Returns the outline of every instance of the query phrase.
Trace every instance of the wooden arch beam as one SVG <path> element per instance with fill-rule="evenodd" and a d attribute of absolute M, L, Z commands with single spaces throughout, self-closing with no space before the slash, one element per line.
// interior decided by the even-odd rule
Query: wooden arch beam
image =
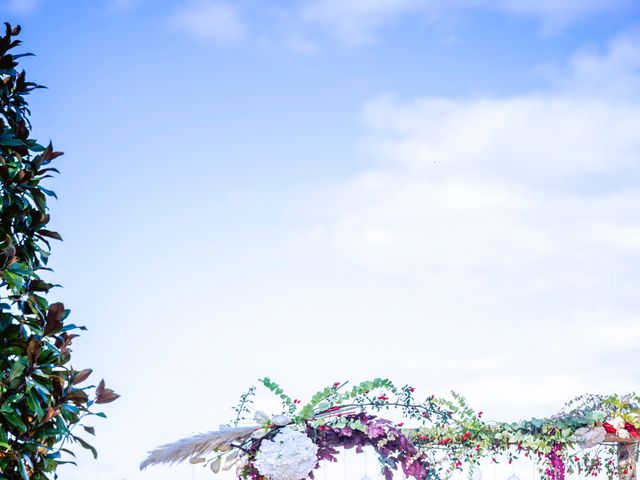
<path fill-rule="evenodd" d="M 617 444 L 617 467 L 620 480 L 636 480 L 637 476 L 638 442 L 638 438 L 633 438 L 625 439 L 612 434 L 608 434 L 605 438 L 605 443 L 613 443 Z"/>

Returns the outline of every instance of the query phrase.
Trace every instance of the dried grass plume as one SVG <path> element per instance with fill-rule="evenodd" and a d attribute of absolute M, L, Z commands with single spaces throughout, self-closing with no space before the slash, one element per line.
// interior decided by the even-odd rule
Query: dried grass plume
<path fill-rule="evenodd" d="M 232 442 L 243 441 L 249 438 L 253 432 L 260 428 L 257 426 L 231 428 L 218 431 L 195 435 L 172 443 L 161 446 L 150 452 L 147 458 L 141 463 L 140 468 L 142 470 L 151 465 L 164 464 L 174 464 L 179 463 L 191 458 L 205 456 L 216 450 L 221 451 L 230 450 Z"/>

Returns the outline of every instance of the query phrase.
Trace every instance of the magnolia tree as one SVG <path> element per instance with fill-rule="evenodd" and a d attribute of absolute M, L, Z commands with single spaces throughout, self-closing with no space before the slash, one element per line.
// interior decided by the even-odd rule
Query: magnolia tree
<path fill-rule="evenodd" d="M 93 427 L 84 424 L 89 417 L 105 415 L 95 411 L 95 405 L 114 401 L 118 396 L 101 381 L 98 386 L 85 386 L 92 370 L 71 368 L 71 343 L 83 328 L 67 322 L 69 311 L 62 303 L 48 303 L 47 294 L 56 286 L 40 276 L 51 270 L 47 267 L 51 240 L 62 240 L 58 233 L 49 229 L 48 199 L 56 194 L 45 187 L 45 180 L 58 172 L 51 164 L 61 153 L 32 139 L 26 96 L 42 86 L 27 81 L 24 70 L 18 70 L 18 59 L 29 55 L 12 53 L 21 43 L 16 37 L 21 29 L 5 23 L 5 31 L 0 40 L 0 254 L 0 478 L 32 480 L 56 478 L 59 465 L 73 462 L 73 446 L 78 445 L 98 455 L 86 438 L 94 433 Z"/>

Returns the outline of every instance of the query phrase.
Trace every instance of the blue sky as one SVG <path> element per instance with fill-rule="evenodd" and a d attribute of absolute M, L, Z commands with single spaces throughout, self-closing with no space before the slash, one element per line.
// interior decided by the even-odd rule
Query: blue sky
<path fill-rule="evenodd" d="M 574 394 L 637 390 L 640 224 L 640 6 L 632 0 L 429 0 L 308 0 L 275 2 L 206 0 L 0 0 L 2 17 L 23 26 L 24 49 L 38 54 L 24 63 L 31 78 L 50 87 L 32 97 L 34 133 L 66 152 L 58 164 L 63 174 L 52 182 L 61 199 L 52 205 L 52 224 L 66 239 L 54 249 L 55 280 L 66 287 L 55 294 L 72 309 L 74 321 L 90 327 L 74 348 L 78 367 L 90 366 L 123 396 L 108 408 L 109 420 L 97 424 L 98 461 L 81 456 L 81 466 L 63 471 L 67 480 L 205 478 L 209 474 L 188 467 L 136 472 L 144 452 L 158 444 L 225 423 L 238 396 L 260 376 L 269 375 L 303 398 L 316 388 L 340 379 L 386 376 L 415 385 L 424 395 L 457 389 L 495 419 L 550 414 Z"/>

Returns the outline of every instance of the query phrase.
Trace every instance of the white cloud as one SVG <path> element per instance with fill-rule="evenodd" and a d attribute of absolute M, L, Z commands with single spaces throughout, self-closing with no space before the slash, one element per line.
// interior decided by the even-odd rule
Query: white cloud
<path fill-rule="evenodd" d="M 361 141 L 360 154 L 374 165 L 349 181 L 329 188 L 318 196 L 306 236 L 306 246 L 328 261 L 353 266 L 392 289 L 399 285 L 418 295 L 417 304 L 445 304 L 434 321 L 442 320 L 459 333 L 430 333 L 463 349 L 447 367 L 459 388 L 481 403 L 496 399 L 497 390 L 507 403 L 551 406 L 582 390 L 631 387 L 634 371 L 619 367 L 615 377 L 601 378 L 622 360 L 637 355 L 637 290 L 640 285 L 634 267 L 640 254 L 640 99 L 626 92 L 640 86 L 637 74 L 640 58 L 630 53 L 638 38 L 629 34 L 613 41 L 606 53 L 575 56 L 565 81 L 547 91 L 508 97 L 455 99 L 421 98 L 403 102 L 389 98 L 371 100 L 362 114 L 370 133 Z M 474 357 L 489 359 L 489 367 L 473 375 L 458 367 L 474 363 Z M 426 348 L 447 359 L 446 347 L 431 345 Z M 606 72 L 616 72 L 615 82 L 605 83 Z M 420 346 L 406 338 L 406 352 Z M 486 352 L 473 343 L 481 338 Z M 572 93 L 571 82 L 580 88 Z M 529 382 L 538 386 L 528 391 Z"/>
<path fill-rule="evenodd" d="M 423 2 L 419 0 L 365 0 L 357 1 L 331 0 L 312 0 L 304 4 L 300 11 L 300 16 L 303 22 L 327 27 L 335 33 L 342 39 L 354 44 L 367 43 L 373 39 L 373 31 L 380 26 L 387 24 L 403 14 L 419 8 Z"/>
<path fill-rule="evenodd" d="M 367 154 L 383 156 L 396 162 L 410 164 L 417 169 L 431 168 L 430 176 L 444 174 L 463 167 L 468 171 L 480 168 L 486 171 L 488 165 L 506 170 L 546 176 L 610 169 L 613 161 L 618 167 L 634 163 L 640 143 L 637 134 L 638 105 L 620 101 L 607 101 L 599 99 L 572 98 L 565 96 L 534 94 L 507 98 L 461 99 L 455 100 L 432 98 L 420 99 L 404 104 L 384 99 L 371 102 L 365 112 L 365 122 L 376 131 L 363 146 Z M 605 125 L 618 125 L 618 129 L 608 131 L 606 136 L 602 135 Z M 554 161 L 546 161 L 541 157 L 547 157 L 553 152 Z"/>
<path fill-rule="evenodd" d="M 193 3 L 179 11 L 171 19 L 172 26 L 177 29 L 186 33 L 196 39 L 217 43 L 232 43 L 240 40 L 246 35 L 247 27 L 238 10 L 229 4 L 216 1 L 202 1 Z"/>
<path fill-rule="evenodd" d="M 596 93 L 599 98 L 640 98 L 637 87 L 640 82 L 640 31 L 635 32 L 620 36 L 612 41 L 607 51 L 602 53 L 592 48 L 583 50 L 574 56 L 567 70 L 551 72 L 549 76 L 559 90 L 563 90 L 565 94 L 590 96 Z"/>
<path fill-rule="evenodd" d="M 537 18 L 545 29 L 556 29 L 583 18 L 599 14 L 613 13 L 634 7 L 633 0 L 463 0 L 307 0 L 300 9 L 300 16 L 304 22 L 326 28 L 348 43 L 355 44 L 367 43 L 373 40 L 378 29 L 392 23 L 402 16 L 421 14 L 426 19 L 434 20 L 453 14 L 459 14 L 471 9 L 480 9 L 503 12 Z"/>
<path fill-rule="evenodd" d="M 381 31 L 409 17 L 417 17 L 423 20 L 428 27 L 436 30 L 443 39 L 451 37 L 451 26 L 467 13 L 482 10 L 537 19 L 544 31 L 556 31 L 580 20 L 598 15 L 604 15 L 638 10 L 637 3 L 632 0 L 390 0 L 303 0 L 292 6 L 256 6 L 251 12 L 245 11 L 239 5 L 213 0 L 196 0 L 173 17 L 173 24 L 197 38 L 218 41 L 235 41 L 247 36 L 247 25 L 241 17 L 240 12 L 254 19 L 254 33 L 260 31 L 262 35 L 254 35 L 254 39 L 264 42 L 282 44 L 302 53 L 312 53 L 318 50 L 317 42 L 324 37 L 333 37 L 350 46 L 360 46 L 376 41 Z M 115 2 L 126 4 L 133 0 L 111 0 Z"/>
<path fill-rule="evenodd" d="M 33 13 L 36 9 L 42 2 L 42 0 L 7 0 L 6 7 L 9 13 L 24 15 L 28 14 Z"/>
<path fill-rule="evenodd" d="M 509 291 L 532 292 L 551 291 L 558 288 L 589 289 L 605 288 L 624 269 L 631 256 L 639 254 L 640 190 L 633 187 L 619 188 L 616 182 L 629 171 L 636 171 L 640 149 L 640 104 L 536 95 L 515 98 L 449 101 L 426 99 L 403 104 L 386 100 L 372 102 L 365 111 L 365 120 L 373 130 L 362 146 L 363 154 L 387 164 L 359 175 L 335 194 L 342 209 L 330 226 L 313 231 L 346 260 L 355 259 L 369 270 L 396 275 L 415 275 L 441 290 L 462 288 L 469 295 L 501 295 Z M 586 259 L 608 257 L 606 266 Z M 592 181 L 603 191 L 597 194 L 590 193 Z M 612 178 L 612 185 L 601 182 L 600 177 Z"/>

